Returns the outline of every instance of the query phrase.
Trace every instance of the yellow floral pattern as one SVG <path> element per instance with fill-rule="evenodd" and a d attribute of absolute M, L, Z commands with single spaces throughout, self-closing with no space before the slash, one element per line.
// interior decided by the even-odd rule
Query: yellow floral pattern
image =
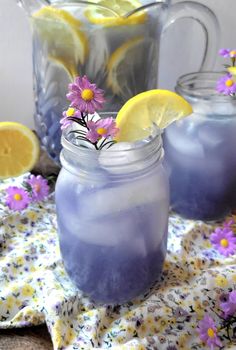
<path fill-rule="evenodd" d="M 175 215 L 170 214 L 168 251 L 161 278 L 151 290 L 141 297 L 122 305 L 111 306 L 107 305 L 95 305 L 74 286 L 65 272 L 59 249 L 54 201 L 53 194 L 45 203 L 33 203 L 22 213 L 11 212 L 4 204 L 5 188 L 11 185 L 19 185 L 22 181 L 23 177 L 13 180 L 0 181 L 0 328 L 36 325 L 46 322 L 55 350 L 64 350 L 110 349 L 115 350 L 196 350 L 206 348 L 201 342 L 196 329 L 198 322 L 207 313 L 218 312 L 219 301 L 222 294 L 236 288 L 236 260 L 234 255 L 224 259 L 209 243 L 209 237 L 215 226 L 198 221 L 184 220 Z M 231 348 L 228 340 L 225 338 L 224 349 Z"/>

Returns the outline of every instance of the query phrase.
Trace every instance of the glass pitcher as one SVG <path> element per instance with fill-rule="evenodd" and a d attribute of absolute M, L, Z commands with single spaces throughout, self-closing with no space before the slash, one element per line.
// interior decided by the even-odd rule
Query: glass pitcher
<path fill-rule="evenodd" d="M 53 159 L 59 163 L 60 142 L 61 134 L 59 122 L 63 111 L 68 107 L 69 103 L 65 96 L 69 85 L 77 75 L 85 75 L 100 88 L 106 90 L 106 102 L 103 112 L 116 112 L 131 97 L 145 90 L 157 88 L 159 53 L 159 47 L 161 35 L 171 23 L 180 18 L 190 17 L 198 21 L 202 26 L 206 36 L 202 69 L 209 69 L 213 66 L 219 35 L 219 27 L 216 17 L 206 6 L 188 1 L 171 6 L 169 0 L 152 1 L 124 0 L 111 0 L 111 8 L 107 7 L 108 0 L 85 1 L 73 0 L 56 1 L 36 0 L 18 0 L 29 16 L 32 30 L 33 42 L 33 62 L 35 103 L 36 107 L 35 116 L 36 130 L 41 140 L 42 145 Z"/>

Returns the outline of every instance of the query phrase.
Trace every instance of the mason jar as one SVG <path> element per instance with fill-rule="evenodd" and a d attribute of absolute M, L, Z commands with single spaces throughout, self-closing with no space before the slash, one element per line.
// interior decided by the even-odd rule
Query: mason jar
<path fill-rule="evenodd" d="M 161 272 L 166 253 L 168 224 L 169 196 L 169 183 L 163 164 L 163 153 L 161 135 L 159 130 L 155 130 L 154 135 L 147 140 L 134 143 L 118 143 L 106 150 L 89 149 L 75 143 L 70 133 L 64 132 L 62 138 L 61 162 L 62 166 L 56 185 L 56 204 L 60 246 L 61 253 L 66 271 L 75 285 L 95 302 L 110 303 L 120 303 L 128 301 L 147 291 L 158 278 Z"/>
<path fill-rule="evenodd" d="M 193 73 L 185 75 L 179 78 L 176 88 L 177 93 L 183 96 L 193 106 L 193 114 L 190 116 L 169 126 L 166 130 L 164 138 L 164 145 L 167 167 L 170 177 L 171 201 L 171 206 L 174 211 L 187 218 L 205 220 L 218 220 L 222 219 L 234 208 L 236 208 L 236 99 L 232 96 L 219 95 L 216 90 L 217 81 L 224 74 L 215 72 L 204 72 L 200 73 Z"/>

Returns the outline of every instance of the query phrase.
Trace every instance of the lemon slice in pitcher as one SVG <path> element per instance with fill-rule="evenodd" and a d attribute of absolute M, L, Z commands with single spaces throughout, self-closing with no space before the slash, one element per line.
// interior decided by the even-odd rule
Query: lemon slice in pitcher
<path fill-rule="evenodd" d="M 136 90 L 140 84 L 135 80 L 143 76 L 145 65 L 145 50 L 149 47 L 149 42 L 148 38 L 145 42 L 143 35 L 129 40 L 116 49 L 110 57 L 108 63 L 107 67 L 108 71 L 107 82 L 108 87 L 112 89 L 113 93 L 122 96 L 127 99 L 127 96 L 134 95 Z M 132 94 L 129 94 L 131 90 Z M 136 91 L 137 94 L 140 91 Z"/>
<path fill-rule="evenodd" d="M 189 115 L 192 113 L 192 107 L 184 98 L 173 92 L 166 90 L 155 89 L 157 90 L 152 90 L 141 93 L 128 100 L 119 111 L 116 120 L 117 126 L 120 130 L 116 138 L 117 141 L 124 141 L 131 142 L 143 139 L 149 136 L 151 132 L 152 124 L 154 123 L 161 129 L 163 129 L 173 122 Z"/>
<path fill-rule="evenodd" d="M 145 12 L 141 11 L 134 14 L 127 18 L 123 17 L 128 13 L 142 6 L 139 0 L 97 0 L 95 3 L 102 6 L 90 5 L 86 11 L 85 10 L 85 15 L 88 19 L 90 23 L 103 25 L 104 26 L 117 26 L 126 25 L 141 24 L 145 22 L 147 16 Z"/>
<path fill-rule="evenodd" d="M 36 33 L 37 33 L 43 44 L 47 45 L 48 55 L 61 61 L 64 65 L 75 66 L 79 61 L 83 64 L 88 52 L 88 41 L 86 35 L 80 28 L 82 23 L 68 12 L 62 9 L 52 7 L 51 5 L 43 7 L 32 15 L 33 26 Z"/>
<path fill-rule="evenodd" d="M 1 179 L 19 176 L 32 169 L 38 160 L 40 151 L 39 141 L 35 134 L 27 127 L 19 123 L 13 122 L 0 122 L 0 179 Z"/>

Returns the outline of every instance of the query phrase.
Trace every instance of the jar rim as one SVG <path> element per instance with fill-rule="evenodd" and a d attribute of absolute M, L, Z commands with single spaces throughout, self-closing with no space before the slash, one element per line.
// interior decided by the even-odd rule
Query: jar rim
<path fill-rule="evenodd" d="M 162 139 L 161 135 L 162 131 L 157 126 L 152 129 L 152 135 L 143 140 L 131 143 L 126 143 L 127 147 L 103 149 L 99 150 L 96 149 L 86 148 L 82 145 L 74 144 L 72 140 L 68 136 L 70 129 L 63 131 L 61 141 L 63 148 L 60 155 L 61 164 L 71 172 L 78 173 L 79 168 L 80 174 L 84 173 L 84 177 L 92 176 L 90 169 L 93 169 L 94 174 L 96 175 L 94 169 L 105 169 L 111 174 L 114 179 L 120 180 L 121 176 L 128 176 L 132 173 L 136 176 L 140 176 L 140 174 L 144 173 L 154 165 L 162 161 L 163 155 Z"/>
<path fill-rule="evenodd" d="M 236 98 L 230 96 L 219 94 L 216 89 L 216 84 L 219 79 L 224 75 L 225 75 L 225 71 L 204 71 L 200 72 L 194 72 L 185 74 L 180 76 L 177 81 L 175 89 L 177 93 L 188 96 L 191 98 L 195 98 L 205 100 L 209 100 L 209 98 L 214 99 L 214 103 L 221 103 L 236 102 Z"/>
<path fill-rule="evenodd" d="M 112 155 L 117 155 L 122 152 L 131 152 L 135 150 L 152 148 L 155 143 L 161 138 L 162 131 L 159 127 L 154 124 L 153 125 L 153 134 L 148 137 L 139 141 L 133 142 L 126 142 L 133 145 L 133 147 L 122 148 L 122 150 L 112 149 L 112 147 L 111 147 L 105 151 L 107 151 Z M 81 145 L 77 145 L 72 142 L 72 141 L 68 139 L 68 129 L 64 129 L 62 132 L 61 141 L 62 146 L 70 152 L 75 154 L 82 153 L 85 155 L 99 154 L 102 151 L 104 152 L 104 150 L 99 150 L 95 149 L 82 147 Z M 111 115 L 114 114 L 118 114 L 113 112 L 111 113 L 104 113 L 107 114 Z"/>

